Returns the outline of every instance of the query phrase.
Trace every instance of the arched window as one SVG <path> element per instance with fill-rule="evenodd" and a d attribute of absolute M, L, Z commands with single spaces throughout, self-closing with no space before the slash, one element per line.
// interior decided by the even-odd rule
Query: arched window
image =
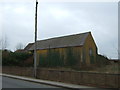
<path fill-rule="evenodd" d="M 89 49 L 90 61 L 91 64 L 94 64 L 94 61 L 93 50 L 94 49 L 90 48 Z"/>
<path fill-rule="evenodd" d="M 92 48 L 89 48 L 89 55 L 92 56 L 93 55 L 93 51 Z"/>

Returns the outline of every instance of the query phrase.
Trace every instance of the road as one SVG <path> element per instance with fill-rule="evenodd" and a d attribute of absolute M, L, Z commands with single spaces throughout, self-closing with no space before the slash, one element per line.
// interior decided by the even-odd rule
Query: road
<path fill-rule="evenodd" d="M 15 79 L 7 77 L 2 76 L 2 86 L 3 90 L 5 89 L 3 88 L 26 88 L 25 90 L 28 88 L 28 89 L 33 88 L 42 88 L 44 90 L 44 88 L 48 88 L 47 89 L 51 88 L 57 90 L 55 89 L 66 90 L 71 90 L 69 89 L 60 87 L 48 85 L 36 83 L 22 80 L 18 79 Z M 109 89 L 95 88 L 86 88 L 89 90 L 111 90 L 113 89 Z M 84 88 L 77 88 L 80 90 L 87 90 Z M 6 89 L 4 90 L 8 90 Z M 1 77 L 0 79 L 1 80 Z M 0 83 L 1 85 L 1 82 Z"/>
<path fill-rule="evenodd" d="M 41 84 L 27 81 L 15 79 L 6 77 L 2 77 L 2 88 L 61 88 L 59 87 L 53 86 Z M 63 88 L 62 87 L 62 89 L 63 89 Z"/>

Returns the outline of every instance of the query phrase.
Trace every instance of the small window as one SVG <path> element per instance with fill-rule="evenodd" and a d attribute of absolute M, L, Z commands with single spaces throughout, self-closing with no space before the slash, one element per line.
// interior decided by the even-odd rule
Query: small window
<path fill-rule="evenodd" d="M 89 55 L 92 56 L 93 55 L 93 51 L 91 47 L 89 50 Z"/>
<path fill-rule="evenodd" d="M 90 63 L 93 64 L 94 64 L 94 61 L 93 50 L 91 47 L 89 50 L 90 59 Z"/>
<path fill-rule="evenodd" d="M 81 62 L 83 62 L 83 54 L 81 52 Z"/>

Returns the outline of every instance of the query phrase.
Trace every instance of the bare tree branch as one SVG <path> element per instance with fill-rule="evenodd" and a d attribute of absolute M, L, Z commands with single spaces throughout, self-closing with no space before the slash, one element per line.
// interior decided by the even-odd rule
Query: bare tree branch
<path fill-rule="evenodd" d="M 0 41 L 0 48 L 3 50 L 7 49 L 8 44 L 9 45 L 7 36 L 3 37 Z"/>
<path fill-rule="evenodd" d="M 21 43 L 18 43 L 16 46 L 16 50 L 23 49 L 24 47 L 25 46 Z"/>

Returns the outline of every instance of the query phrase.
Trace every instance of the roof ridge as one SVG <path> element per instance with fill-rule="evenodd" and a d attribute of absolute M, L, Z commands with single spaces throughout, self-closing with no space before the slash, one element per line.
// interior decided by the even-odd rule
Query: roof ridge
<path fill-rule="evenodd" d="M 54 37 L 46 39 L 41 40 L 37 40 L 37 42 L 42 41 L 44 41 L 54 39 L 67 37 L 78 35 L 91 33 L 90 30 L 89 32 L 79 33 L 77 34 L 67 35 L 56 37 Z"/>

